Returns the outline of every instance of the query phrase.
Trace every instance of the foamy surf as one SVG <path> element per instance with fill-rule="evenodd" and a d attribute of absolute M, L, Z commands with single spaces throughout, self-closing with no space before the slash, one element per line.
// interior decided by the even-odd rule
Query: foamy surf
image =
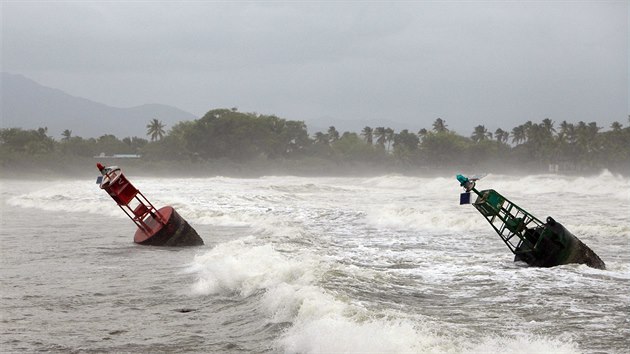
<path fill-rule="evenodd" d="M 332 352 L 355 353 L 455 353 L 500 352 L 506 350 L 519 353 L 575 353 L 580 351 L 569 338 L 557 339 L 523 333 L 508 338 L 489 335 L 479 338 L 471 338 L 455 333 L 449 328 L 439 328 L 440 324 L 431 319 L 413 316 L 394 310 L 379 311 L 338 293 L 332 293 L 321 286 L 325 273 L 339 265 L 327 263 L 324 259 L 303 254 L 296 259 L 277 251 L 269 244 L 258 245 L 254 237 L 222 244 L 203 254 L 196 256 L 189 270 L 197 275 L 197 279 L 190 289 L 194 296 L 228 295 L 232 294 L 248 301 L 257 301 L 259 307 L 263 308 L 267 318 L 260 320 L 276 323 L 291 323 L 276 341 L 275 346 L 282 351 L 292 353 L 325 353 Z M 257 298 L 251 296 L 261 292 Z"/>
<path fill-rule="evenodd" d="M 2 225 L 4 245 L 22 252 L 4 253 L 2 259 L 15 259 L 18 265 L 6 268 L 8 291 L 20 288 L 14 275 L 35 272 L 41 256 L 52 266 L 46 276 L 71 293 L 59 303 L 71 307 L 85 303 L 77 288 L 89 295 L 92 288 L 65 284 L 95 270 L 113 275 L 107 284 L 89 283 L 99 295 L 90 297 L 80 312 L 86 316 L 100 306 L 108 323 L 122 328 L 139 318 L 146 333 L 166 334 L 146 339 L 134 333 L 109 335 L 110 351 L 146 351 L 185 347 L 192 351 L 310 352 L 467 353 L 492 352 L 621 352 L 628 347 L 628 255 L 630 179 L 606 173 L 589 178 L 548 175 L 517 177 L 488 174 L 477 186 L 496 189 L 540 218 L 552 215 L 596 251 L 607 264 L 606 272 L 574 264 L 545 269 L 531 268 L 513 261 L 513 256 L 473 207 L 457 205 L 460 189 L 454 177 L 433 178 L 390 176 L 371 178 L 332 178 L 268 177 L 257 179 L 210 178 L 186 179 L 138 178 L 133 183 L 156 205 L 173 205 L 199 232 L 208 247 L 168 251 L 133 246 L 130 239 L 133 225 L 92 181 L 14 182 L 16 187 L 2 190 L 5 220 L 12 222 L 37 214 L 43 217 L 26 223 Z M 11 318 L 19 322 L 30 303 L 17 293 L 8 299 Z M 97 319 L 80 323 L 91 338 L 103 339 Z M 192 261 L 186 274 L 179 273 L 179 265 Z M 93 267 L 113 261 L 117 268 Z M 78 271 L 72 279 L 62 275 Z M 51 306 L 52 302 L 45 301 L 39 307 Z"/>

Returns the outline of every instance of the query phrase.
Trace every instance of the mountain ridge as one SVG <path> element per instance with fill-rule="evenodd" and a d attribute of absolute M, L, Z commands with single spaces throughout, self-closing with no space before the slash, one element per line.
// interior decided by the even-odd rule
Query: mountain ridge
<path fill-rule="evenodd" d="M 86 138 L 112 134 L 120 138 L 131 136 L 146 137 L 146 125 L 153 119 L 157 119 L 163 122 L 167 129 L 180 121 L 198 119 L 195 115 L 175 107 L 157 103 L 149 103 L 126 108 L 114 107 L 85 98 L 69 94 L 59 89 L 45 86 L 23 75 L 2 72 L 0 78 L 0 95 L 1 99 L 0 110 L 0 124 L 2 128 L 13 128 L 34 129 L 47 126 L 49 135 L 55 138 L 60 137 L 62 132 L 67 129 L 71 130 L 73 135 Z"/>

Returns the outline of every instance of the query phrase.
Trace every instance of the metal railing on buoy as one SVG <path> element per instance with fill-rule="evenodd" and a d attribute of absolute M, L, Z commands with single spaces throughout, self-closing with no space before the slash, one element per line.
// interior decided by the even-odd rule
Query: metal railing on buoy
<path fill-rule="evenodd" d="M 470 191 L 477 195 L 476 201 L 471 203 L 489 223 L 515 256 L 515 261 L 522 261 L 531 266 L 548 267 L 573 263 L 583 264 L 598 269 L 605 269 L 605 264 L 597 254 L 570 232 L 562 225 L 551 217 L 547 217 L 546 222 L 540 220 L 499 193 L 492 189 L 478 191 L 475 187 L 476 182 L 479 178 L 456 175 L 457 179 L 465 190 L 460 196 L 460 204 L 471 204 Z"/>
<path fill-rule="evenodd" d="M 134 242 L 143 245 L 166 246 L 196 246 L 204 244 L 203 240 L 191 226 L 176 211 L 172 206 L 166 206 L 158 209 L 131 183 L 117 166 L 106 167 L 98 162 L 97 167 L 101 174 L 97 179 L 100 188 L 106 191 L 123 211 L 135 224 L 138 228 L 134 236 Z"/>

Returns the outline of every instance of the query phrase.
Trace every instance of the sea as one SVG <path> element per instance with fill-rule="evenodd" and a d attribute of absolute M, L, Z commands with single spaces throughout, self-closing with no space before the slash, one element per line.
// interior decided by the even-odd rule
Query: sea
<path fill-rule="evenodd" d="M 542 220 L 551 215 L 604 259 L 606 271 L 575 264 L 536 269 L 514 261 L 512 253 L 472 205 L 458 205 L 461 188 L 454 175 L 435 177 L 386 176 L 353 178 L 270 176 L 258 178 L 171 178 L 126 176 L 156 207 L 171 205 L 204 238 L 205 246 L 174 248 L 134 245 L 135 226 L 93 179 L 40 180 L 1 180 L 0 275 L 0 352 L 132 353 L 630 353 L 630 179 L 605 171 L 590 177 L 551 175 L 514 176 L 491 174 L 476 183 L 479 189 L 494 189 Z"/>

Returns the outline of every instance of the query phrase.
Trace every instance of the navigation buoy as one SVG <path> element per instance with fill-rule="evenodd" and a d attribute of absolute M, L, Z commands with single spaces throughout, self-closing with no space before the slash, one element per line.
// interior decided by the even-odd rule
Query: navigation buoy
<path fill-rule="evenodd" d="M 473 205 L 486 219 L 515 256 L 515 261 L 522 261 L 531 266 L 548 267 L 573 263 L 583 264 L 598 269 L 605 269 L 605 264 L 598 255 L 560 224 L 551 217 L 547 218 L 545 223 L 510 201 L 493 189 L 479 191 L 475 189 L 475 183 L 479 178 L 468 178 L 462 175 L 457 175 L 457 179 L 465 190 L 460 196 L 460 204 L 470 204 L 470 191 L 476 194 L 477 198 Z"/>
<path fill-rule="evenodd" d="M 134 242 L 142 245 L 165 246 L 196 246 L 204 244 L 202 239 L 192 227 L 170 205 L 157 210 L 153 205 L 138 189 L 133 186 L 117 166 L 106 167 L 97 162 L 97 167 L 101 173 L 97 181 L 101 189 L 105 190 L 138 228 L 134 236 Z"/>

